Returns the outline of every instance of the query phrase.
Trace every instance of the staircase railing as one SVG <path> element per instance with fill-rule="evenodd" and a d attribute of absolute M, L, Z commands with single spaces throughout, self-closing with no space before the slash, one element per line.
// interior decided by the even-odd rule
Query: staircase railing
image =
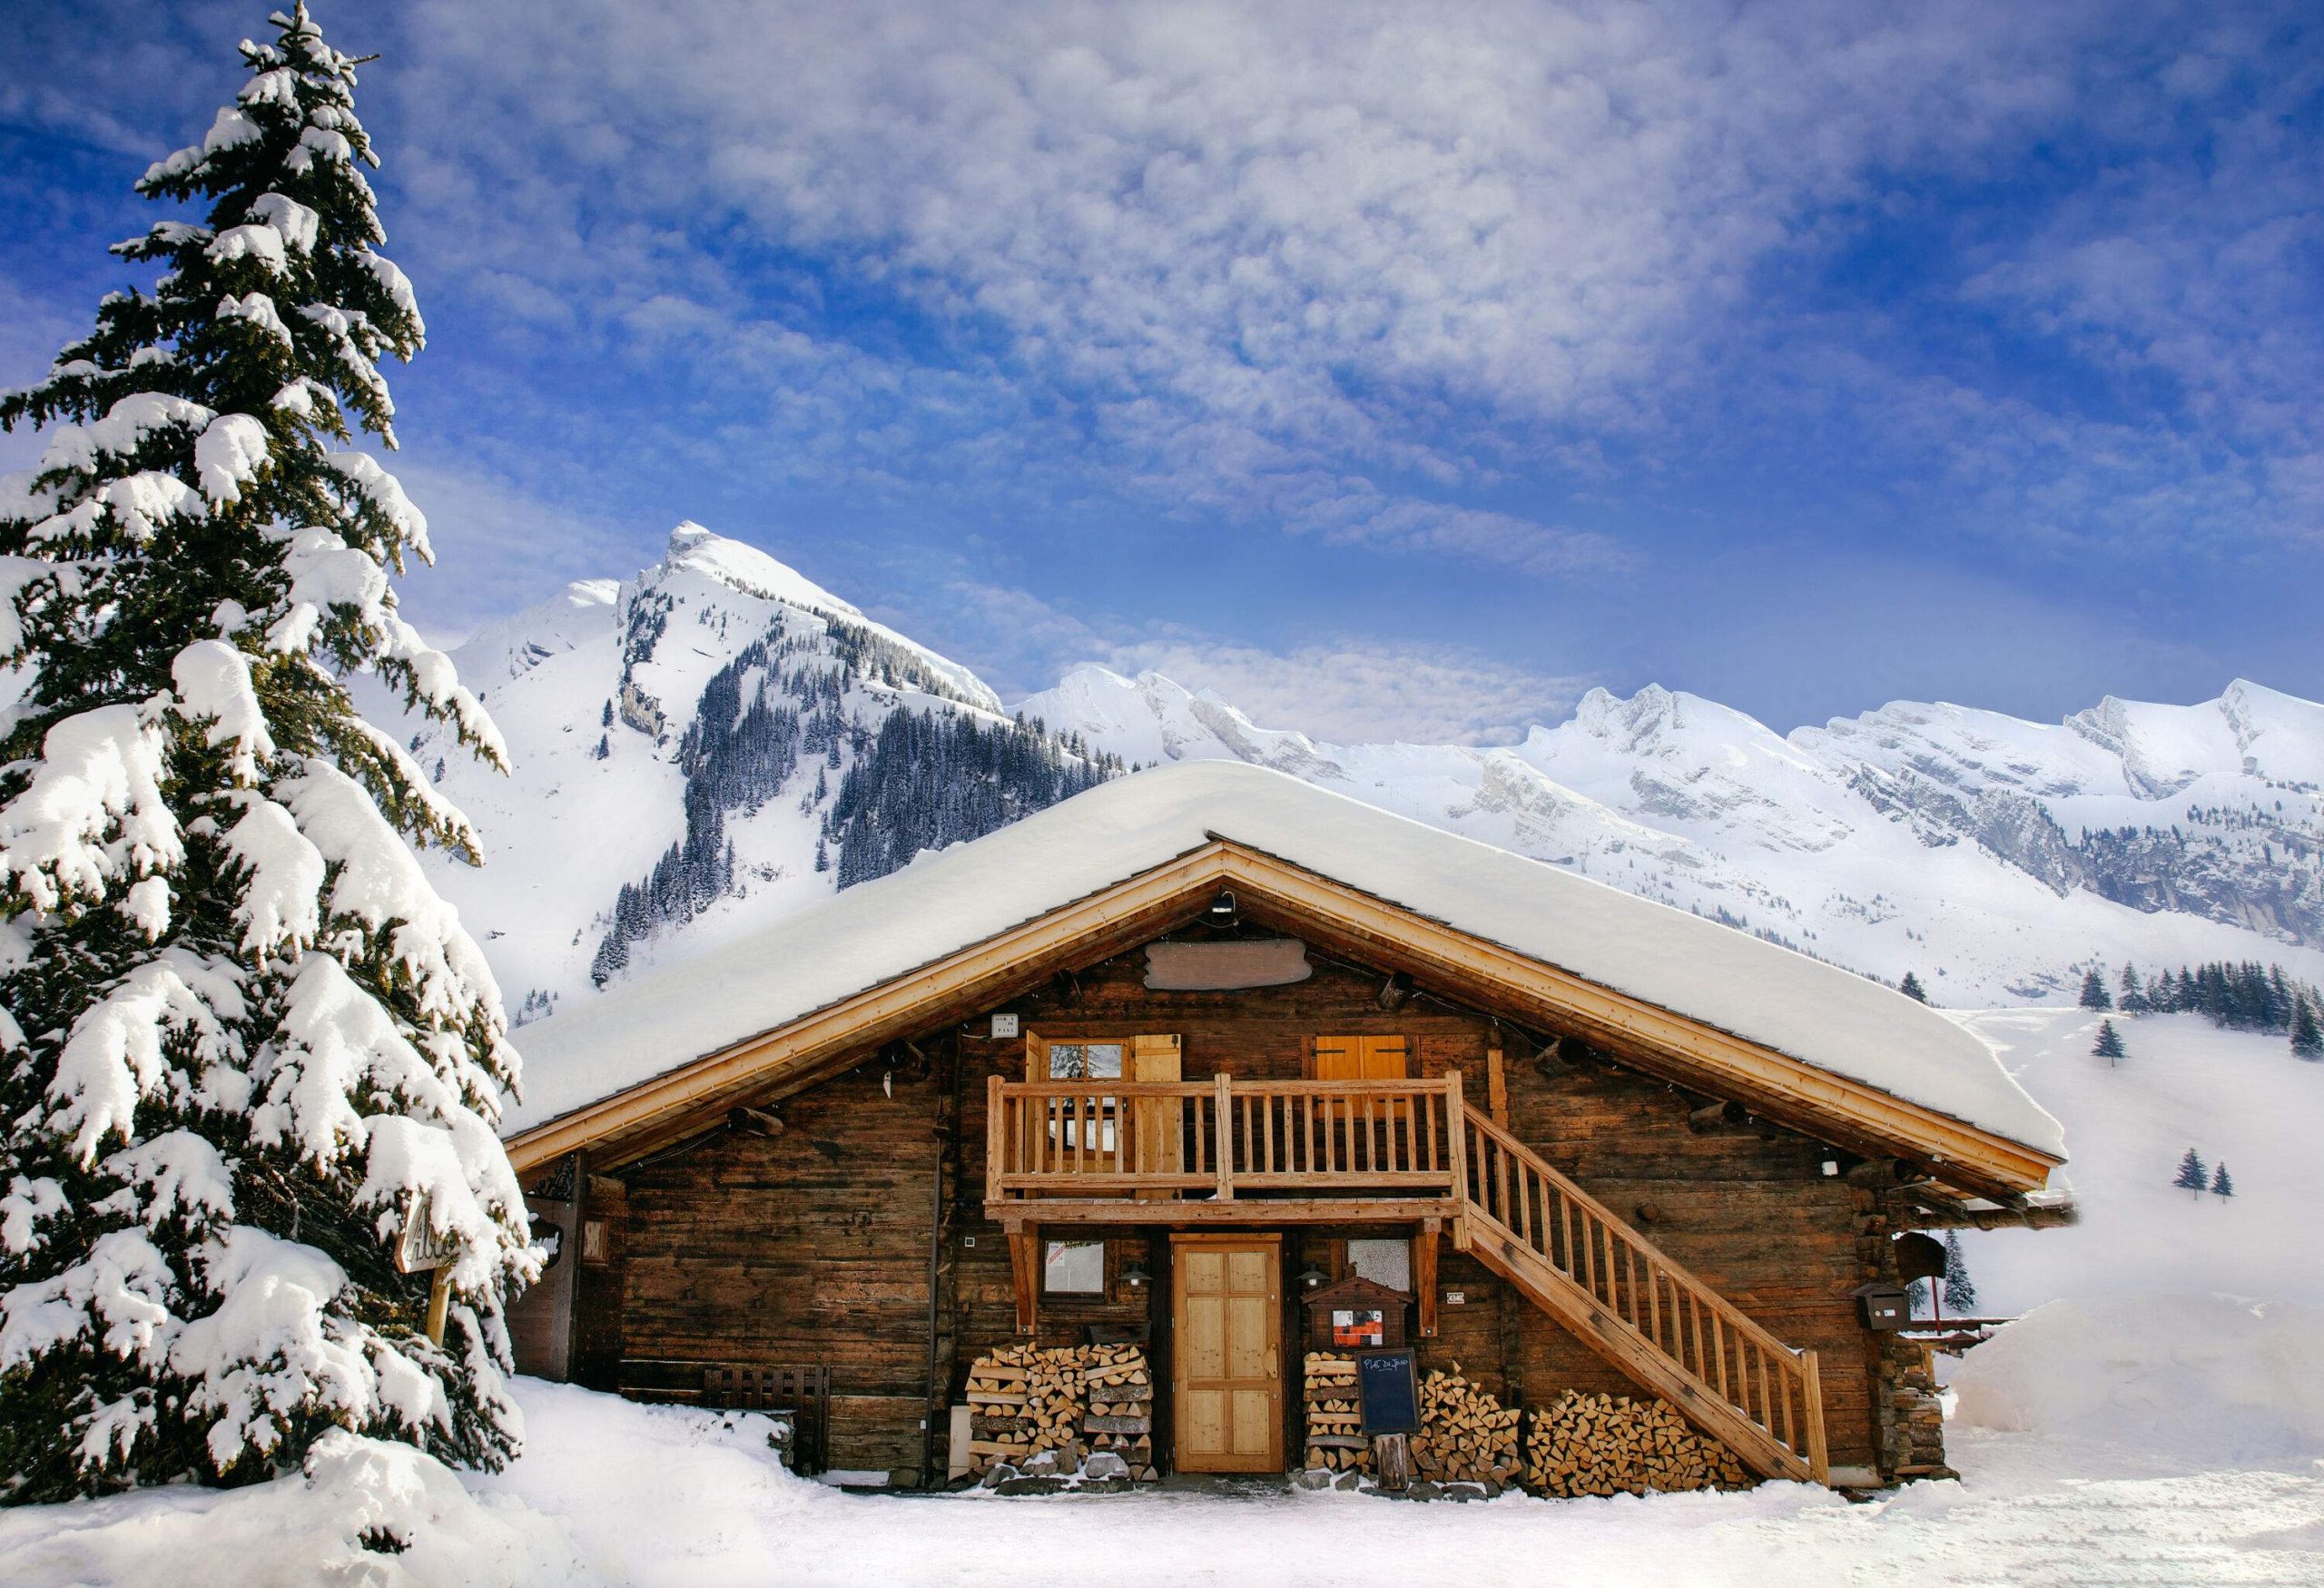
<path fill-rule="evenodd" d="M 1784 1345 L 1485 1115 L 1464 1105 L 1463 1231 L 1471 1250 L 1622 1366 L 1647 1381 L 1750 1465 L 1766 1475 L 1826 1482 L 1828 1470 L 1817 1356 Z"/>

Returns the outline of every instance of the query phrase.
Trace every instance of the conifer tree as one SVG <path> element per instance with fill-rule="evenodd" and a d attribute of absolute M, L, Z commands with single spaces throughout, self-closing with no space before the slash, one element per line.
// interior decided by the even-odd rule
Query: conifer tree
<path fill-rule="evenodd" d="M 2102 1022 L 2093 1051 L 2093 1055 L 2108 1058 L 2112 1066 L 2126 1055 L 2125 1046 L 2110 1019 L 2103 1019 Z"/>
<path fill-rule="evenodd" d="M 1926 1004 L 1928 1001 L 1925 991 L 1915 973 L 1907 971 L 1899 985 L 1898 990 L 1902 994 L 1917 1001 Z"/>
<path fill-rule="evenodd" d="M 2213 1173 L 2210 1188 L 2212 1193 L 2223 1199 L 2230 1198 L 2234 1194 L 2233 1181 L 2225 1164 L 2222 1159 L 2217 1166 Z"/>
<path fill-rule="evenodd" d="M 2324 1017 L 2320 1017 L 2317 1004 L 2305 996 L 2295 999 L 2290 1031 L 2290 1046 L 2293 1056 L 2309 1060 L 2324 1060 Z"/>
<path fill-rule="evenodd" d="M 1945 1266 L 1943 1280 L 1943 1297 L 1945 1305 L 1957 1315 L 1966 1315 L 1976 1305 L 1976 1288 L 1966 1269 L 1965 1254 L 1957 1230 L 1947 1230 L 1945 1242 Z"/>
<path fill-rule="evenodd" d="M 2182 1159 L 2171 1185 L 2178 1189 L 2188 1189 L 2200 1194 L 2208 1185 L 2206 1167 L 2194 1148 L 2191 1146 Z"/>
<path fill-rule="evenodd" d="M 2079 1004 L 2083 1009 L 2100 1011 L 2111 1011 L 2113 1004 L 2099 969 L 2093 968 L 2086 972 L 2080 994 Z"/>
<path fill-rule="evenodd" d="M 2133 965 L 2125 963 L 2120 980 L 2117 1002 L 2120 1011 L 2127 1014 L 2139 1014 L 2148 1012 L 2152 1007 L 2148 994 L 2142 986 Z"/>
<path fill-rule="evenodd" d="M 153 166 L 137 190 L 202 213 L 162 222 L 114 252 L 162 271 L 153 291 L 113 293 L 39 385 L 0 399 L 0 426 L 48 429 L 37 469 L 0 481 L 0 658 L 27 681 L 0 728 L 0 1494 L 22 1502 L 188 1476 L 231 1483 L 277 1471 L 333 1426 L 413 1443 L 451 1460 L 497 1465 L 517 1438 L 502 1306 L 536 1264 L 520 1191 L 494 1128 L 517 1066 L 491 972 L 417 864 L 413 840 L 475 855 L 473 833 L 399 744 L 358 715 L 344 681 L 369 671 L 496 765 L 506 755 L 487 714 L 399 614 L 389 574 L 428 555 L 425 520 L 354 433 L 394 443 L 381 354 L 409 358 L 424 336 L 410 285 L 387 257 L 363 167 L 377 162 L 352 105 L 356 63 L 327 44 L 303 6 L 274 17 L 275 42 L 241 45 L 251 77 L 199 143 Z M 398 1271 L 397 1238 L 413 1218 L 454 1252 L 443 1342 L 424 1332 L 429 1276 Z"/>

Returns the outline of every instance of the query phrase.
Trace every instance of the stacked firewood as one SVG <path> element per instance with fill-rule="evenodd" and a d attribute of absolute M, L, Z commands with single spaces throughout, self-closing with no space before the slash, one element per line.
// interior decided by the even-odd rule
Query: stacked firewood
<path fill-rule="evenodd" d="M 1534 1410 L 1526 1439 L 1527 1485 L 1551 1496 L 1602 1495 L 1747 1486 L 1752 1479 L 1730 1448 L 1690 1425 L 1674 1408 L 1662 1400 L 1568 1392 L 1555 1403 Z"/>
<path fill-rule="evenodd" d="M 1441 1483 L 1467 1482 L 1500 1486 L 1514 1482 L 1520 1475 L 1520 1409 L 1502 1406 L 1493 1396 L 1461 1374 L 1456 1362 L 1452 1372 L 1431 1371 L 1419 1385 L 1422 1430 L 1411 1437 L 1410 1448 L 1415 1473 L 1422 1478 Z"/>
<path fill-rule="evenodd" d="M 1152 1377 L 1143 1349 L 1135 1346 L 1081 1346 L 1044 1349 L 1020 1345 L 1001 1347 L 976 1360 L 970 1370 L 966 1396 L 970 1410 L 970 1472 L 980 1475 L 998 1463 L 1023 1469 L 1039 1465 L 1063 1475 L 1079 1471 L 1087 1455 L 1101 1449 L 1115 1452 L 1134 1477 L 1155 1477 L 1151 1437 Z"/>
<path fill-rule="evenodd" d="M 1350 1356 L 1310 1350 L 1305 1357 L 1305 1465 L 1310 1471 L 1369 1471 L 1372 1464 L 1369 1439 L 1362 1435 L 1355 1360 Z"/>
<path fill-rule="evenodd" d="M 1080 1424 L 1090 1452 L 1111 1451 L 1123 1460 L 1130 1476 L 1145 1481 L 1157 1478 L 1152 1443 L 1153 1382 L 1144 1348 L 1132 1344 L 1078 1347 L 1087 1410 Z"/>

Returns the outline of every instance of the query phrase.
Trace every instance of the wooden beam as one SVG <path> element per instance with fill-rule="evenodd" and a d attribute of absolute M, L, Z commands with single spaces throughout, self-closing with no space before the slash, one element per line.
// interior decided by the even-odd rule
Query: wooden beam
<path fill-rule="evenodd" d="M 1417 1325 L 1420 1336 L 1432 1339 L 1438 1335 L 1438 1261 L 1442 1220 L 1432 1217 L 1422 1220 L 1420 1231 L 1412 1241 L 1411 1276 L 1417 1307 Z"/>
<path fill-rule="evenodd" d="M 1487 1051 L 1488 1111 L 1493 1122 L 1505 1128 L 1509 1126 L 1509 1104 L 1503 1050 L 1496 1041 Z"/>
<path fill-rule="evenodd" d="M 1041 1239 L 1038 1227 L 1029 1224 L 1007 1230 L 1010 1258 L 1015 1306 L 1015 1319 L 1018 1335 L 1030 1336 L 1036 1333 L 1038 1323 L 1038 1298 L 1042 1277 Z"/>
<path fill-rule="evenodd" d="M 984 1217 L 1009 1229 L 1038 1225 L 1194 1228 L 1230 1225 L 1410 1225 L 1418 1218 L 1451 1218 L 1455 1205 L 1442 1198 L 1349 1198 L 1309 1199 L 1240 1199 L 1234 1201 L 1149 1202 L 1108 1199 L 985 1200 Z"/>

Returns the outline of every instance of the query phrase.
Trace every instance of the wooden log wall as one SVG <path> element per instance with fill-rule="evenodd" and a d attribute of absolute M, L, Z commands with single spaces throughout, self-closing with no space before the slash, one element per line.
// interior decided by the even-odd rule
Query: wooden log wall
<path fill-rule="evenodd" d="M 900 1482 L 946 1470 L 946 1406 L 962 1398 L 970 1363 L 1003 1346 L 1080 1345 L 1091 1325 L 1145 1330 L 1156 1384 L 1170 1383 L 1168 1240 L 1152 1226 L 1049 1232 L 1115 1241 L 1106 1291 L 1094 1297 L 1042 1297 L 1037 1336 L 1019 1339 L 1007 1241 L 983 1213 L 985 1079 L 1023 1079 L 1022 1040 L 992 1040 L 984 1009 L 916 1041 L 940 1061 L 885 1094 L 876 1061 L 768 1105 L 784 1124 L 774 1137 L 720 1133 L 621 1171 L 626 1200 L 614 1287 L 583 1275 L 581 1307 L 596 1289 L 608 1317 L 586 1327 L 599 1363 L 724 1360 L 829 1364 L 832 1374 L 832 1464 L 892 1470 Z M 1132 952 L 1000 1007 L 1049 1038 L 1180 1034 L 1186 1080 L 1298 1078 L 1307 1039 L 1319 1034 L 1405 1036 L 1417 1078 L 1438 1079 L 1456 1066 L 1479 1105 L 1492 1094 L 1487 1053 L 1498 1045 L 1511 1129 L 1787 1343 L 1819 1349 L 1834 1465 L 1927 1465 L 1942 1457 L 1917 1413 L 1895 1407 L 1912 1366 L 1859 1327 L 1849 1289 L 1879 1271 L 1891 1217 L 1877 1195 L 1820 1174 L 1820 1146 L 1757 1124 L 1689 1129 L 1701 1100 L 1605 1062 L 1536 1065 L 1531 1039 L 1422 995 L 1384 1011 L 1381 973 L 1318 962 L 1312 979 L 1288 986 L 1236 991 L 1147 991 L 1143 952 Z M 1503 1406 L 1545 1406 L 1568 1392 L 1634 1396 L 1638 1388 L 1445 1239 L 1440 1250 L 1438 1336 L 1415 1342 L 1423 1371 L 1453 1368 Z M 1283 1336 L 1287 1351 L 1309 1346 L 1292 1275 L 1329 1262 L 1338 1239 L 1400 1231 L 1321 1228 L 1286 1233 Z M 1285 1450 L 1305 1449 L 1301 1385 L 1285 1384 Z M 1167 1393 L 1154 1406 L 1153 1447 L 1167 1463 L 1171 1430 Z M 1124 1272 L 1135 1262 L 1152 1282 L 1133 1287 Z"/>
<path fill-rule="evenodd" d="M 770 1106 L 783 1126 L 774 1136 L 719 1131 L 626 1171 L 628 1239 L 621 1289 L 623 1387 L 684 1392 L 683 1377 L 663 1363 L 825 1364 L 832 1373 L 828 1456 L 833 1467 L 887 1471 L 897 1484 L 919 1484 L 927 1444 L 932 1192 L 943 1144 L 934 1133 L 946 1076 L 937 1072 L 883 1090 L 880 1066 L 871 1063 Z"/>

